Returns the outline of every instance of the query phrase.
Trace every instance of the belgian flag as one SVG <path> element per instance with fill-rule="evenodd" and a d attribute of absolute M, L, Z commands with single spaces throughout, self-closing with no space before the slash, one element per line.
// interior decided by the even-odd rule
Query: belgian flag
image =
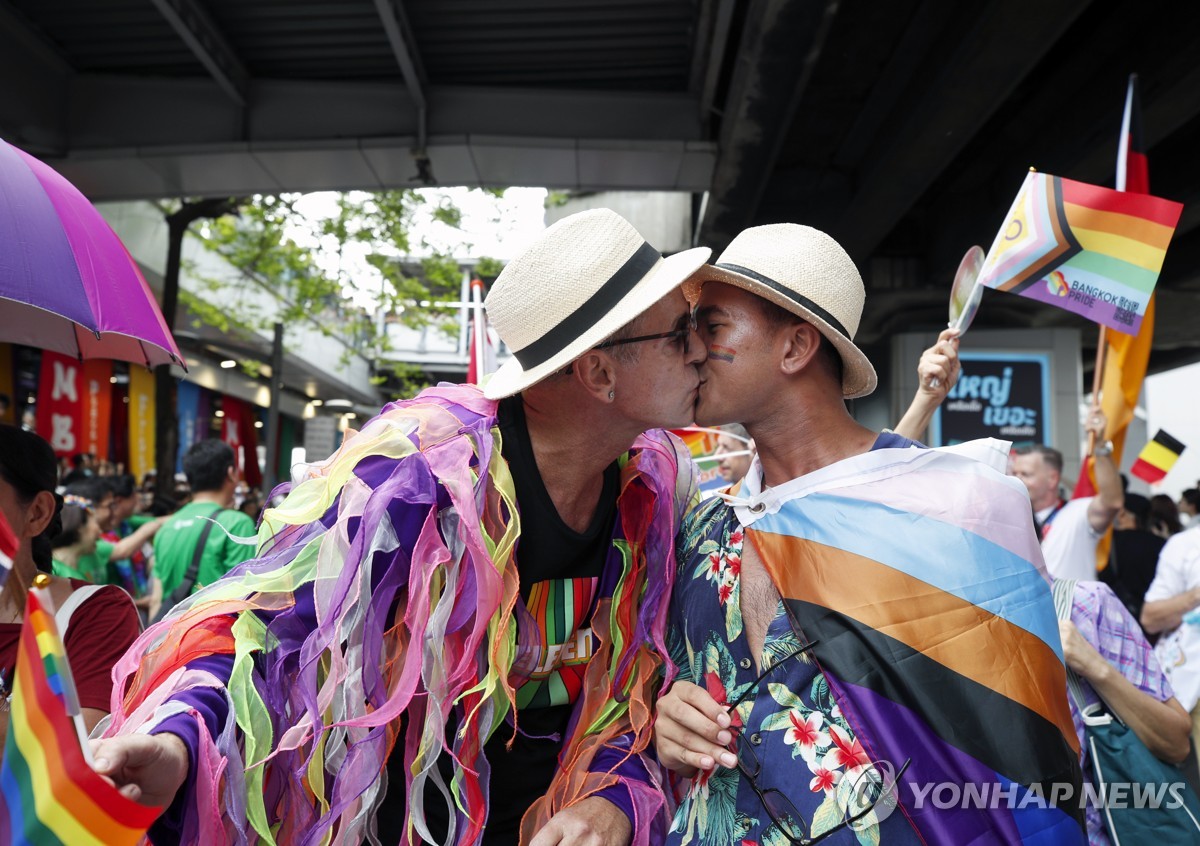
<path fill-rule="evenodd" d="M 1185 445 L 1160 428 L 1151 441 L 1147 443 L 1130 469 L 1132 474 L 1151 484 L 1161 481 L 1171 469 L 1185 448 Z"/>

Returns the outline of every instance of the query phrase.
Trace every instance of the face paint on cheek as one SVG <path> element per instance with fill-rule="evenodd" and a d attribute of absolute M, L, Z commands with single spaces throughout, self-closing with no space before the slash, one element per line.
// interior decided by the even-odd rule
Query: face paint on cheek
<path fill-rule="evenodd" d="M 708 347 L 708 359 L 728 363 L 733 363 L 737 352 L 734 348 L 713 344 Z"/>

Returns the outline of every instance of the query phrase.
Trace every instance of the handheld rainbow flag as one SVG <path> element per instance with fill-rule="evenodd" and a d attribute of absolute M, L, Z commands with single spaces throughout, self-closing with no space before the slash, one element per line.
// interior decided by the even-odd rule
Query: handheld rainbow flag
<path fill-rule="evenodd" d="M 40 846 L 138 843 L 160 810 L 130 801 L 91 768 L 79 706 L 63 647 L 52 614 L 47 611 L 50 601 L 47 592 L 36 587 L 28 593 L 10 704 L 11 717 L 0 774 L 0 844 Z"/>
<path fill-rule="evenodd" d="M 723 432 L 719 429 L 694 426 L 684 429 L 670 430 L 684 442 L 698 468 L 697 484 L 702 495 L 727 487 L 726 481 L 720 476 L 717 464 L 721 457 L 714 454 L 718 447 L 718 441 Z M 732 435 L 740 441 L 742 438 Z"/>
<path fill-rule="evenodd" d="M 694 460 L 709 456 L 716 450 L 718 438 L 721 434 L 720 430 L 700 427 L 687 427 L 689 428 L 671 430 L 672 434 L 680 438 L 688 448 Z"/>
<path fill-rule="evenodd" d="M 994 241 L 980 273 L 980 284 L 1017 294 L 1062 308 L 1126 334 L 1137 334 L 1156 283 L 1168 245 L 1183 208 L 1181 204 L 1148 195 L 1118 191 L 1045 174 L 1030 172 Z"/>
<path fill-rule="evenodd" d="M 1130 470 L 1132 474 L 1151 484 L 1161 481 L 1169 472 L 1185 449 L 1185 445 L 1160 428 L 1149 443 L 1144 446 Z"/>

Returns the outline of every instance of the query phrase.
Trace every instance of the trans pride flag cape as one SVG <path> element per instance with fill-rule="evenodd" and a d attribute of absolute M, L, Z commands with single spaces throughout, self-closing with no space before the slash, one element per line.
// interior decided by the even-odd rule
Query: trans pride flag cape
<path fill-rule="evenodd" d="M 1057 844 L 1082 842 L 1079 751 L 1066 696 L 1066 678 L 1054 609 L 1024 487 L 1002 473 L 1008 444 L 988 440 L 943 450 L 881 449 L 848 459 L 763 493 L 756 490 L 754 470 L 734 506 L 748 537 L 776 583 L 803 641 L 819 641 L 813 653 L 871 761 L 888 761 L 897 769 L 910 759 L 899 789 L 899 807 L 928 844 Z M 960 800 L 948 809 L 931 800 L 929 785 L 955 784 Z M 962 801 L 967 785 L 990 799 Z M 1064 797 L 1059 808 L 1049 806 L 1055 783 Z M 964 454 L 973 451 L 988 456 L 991 467 Z"/>
<path fill-rule="evenodd" d="M 79 710 L 63 647 L 52 615 L 41 605 L 36 588 L 28 593 L 10 705 L 11 717 L 0 775 L 0 844 L 95 846 L 137 843 L 160 811 L 128 800 L 91 768 L 81 744 L 83 740 L 69 712 Z"/>

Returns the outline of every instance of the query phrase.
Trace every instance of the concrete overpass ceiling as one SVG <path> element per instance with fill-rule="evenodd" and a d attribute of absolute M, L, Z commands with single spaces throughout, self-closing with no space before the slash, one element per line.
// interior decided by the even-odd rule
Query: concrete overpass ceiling
<path fill-rule="evenodd" d="M 1200 300 L 1200 68 L 1200 5 L 1167 0 L 429 0 L 0 0 L 0 136 L 48 160 L 96 200 L 332 189 L 376 189 L 437 184 L 708 192 L 698 214 L 696 240 L 719 249 L 746 225 L 787 220 L 816 224 L 841 238 L 858 261 L 871 292 L 861 338 L 871 347 L 899 329 L 937 329 L 951 272 L 969 244 L 989 243 L 1027 167 L 1094 182 L 1111 183 L 1126 74 L 1139 72 L 1154 192 L 1188 204 L 1162 276 L 1155 368 L 1200 358 L 1194 319 Z M 1072 325 L 1096 332 L 1067 314 L 989 293 L 980 325 Z"/>
<path fill-rule="evenodd" d="M 628 0 L 613 2 L 578 0 L 406 0 L 405 7 L 421 47 L 421 53 L 431 84 L 680 92 L 687 91 L 695 36 L 696 3 L 689 0 Z"/>
<path fill-rule="evenodd" d="M 1154 370 L 1200 359 L 1200 339 L 1195 330 L 1200 299 L 1200 160 L 1194 153 L 1200 136 L 1200 7 L 1161 0 L 1106 2 L 1083 0 L 988 0 L 976 4 L 947 0 L 763 0 L 749 4 L 740 46 L 751 59 L 735 78 L 719 131 L 720 153 L 697 240 L 719 248 L 746 225 L 792 220 L 824 228 L 846 245 L 864 273 L 869 293 L 860 339 L 880 357 L 892 332 L 941 328 L 949 283 L 962 253 L 974 242 L 987 248 L 1028 168 L 1111 186 L 1127 74 L 1138 72 L 1153 192 L 1185 203 L 1185 212 L 1161 276 Z M 989 291 L 977 326 L 1077 326 L 1087 344 L 1095 344 L 1096 327 L 1066 313 Z M 790 32 L 789 49 L 781 45 L 782 30 Z"/>
<path fill-rule="evenodd" d="M 300 190 L 407 187 L 428 184 L 702 191 L 708 188 L 717 147 L 704 128 L 704 96 L 711 96 L 721 68 L 710 69 L 710 44 L 728 29 L 732 0 L 257 0 L 0 0 L 0 135 L 52 163 L 96 200 Z"/>

